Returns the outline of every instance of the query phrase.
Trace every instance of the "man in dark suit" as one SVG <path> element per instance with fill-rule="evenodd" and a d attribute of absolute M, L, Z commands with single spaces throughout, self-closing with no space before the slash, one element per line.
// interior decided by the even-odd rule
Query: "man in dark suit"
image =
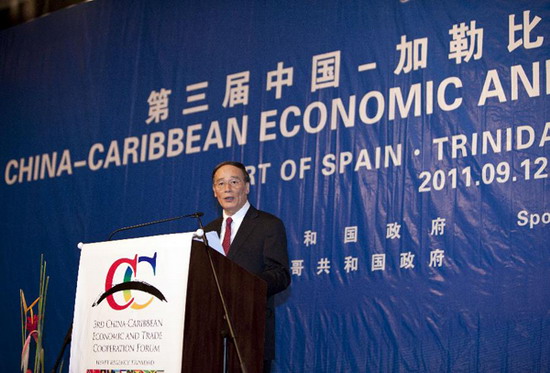
<path fill-rule="evenodd" d="M 205 227 L 205 231 L 217 231 L 220 236 L 227 257 L 245 269 L 263 279 L 267 284 L 267 302 L 264 354 L 264 372 L 269 372 L 275 352 L 275 339 L 274 295 L 286 289 L 290 283 L 286 233 L 284 225 L 280 219 L 273 215 L 256 209 L 248 201 L 248 196 L 250 189 L 250 178 L 243 164 L 238 162 L 223 162 L 214 169 L 212 175 L 214 194 L 223 210 L 223 216 L 211 222 Z"/>

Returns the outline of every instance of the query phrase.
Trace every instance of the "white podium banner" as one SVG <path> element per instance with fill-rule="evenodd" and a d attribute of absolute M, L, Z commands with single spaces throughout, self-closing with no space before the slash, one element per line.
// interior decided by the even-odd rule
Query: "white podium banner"
<path fill-rule="evenodd" d="M 88 244 L 82 246 L 77 286 L 70 361 L 70 372 L 94 373 L 106 370 L 113 372 L 143 371 L 164 372 L 180 372 L 182 362 L 184 318 L 191 245 L 193 233 L 183 233 Z"/>

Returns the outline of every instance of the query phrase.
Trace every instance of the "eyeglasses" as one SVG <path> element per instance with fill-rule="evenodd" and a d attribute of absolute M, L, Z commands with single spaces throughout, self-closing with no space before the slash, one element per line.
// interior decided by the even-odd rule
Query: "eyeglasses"
<path fill-rule="evenodd" d="M 222 190 L 223 189 L 228 185 L 229 185 L 231 189 L 240 187 L 243 183 L 243 181 L 239 179 L 235 178 L 236 179 L 224 180 L 220 180 L 214 183 L 214 187 L 218 190 Z"/>

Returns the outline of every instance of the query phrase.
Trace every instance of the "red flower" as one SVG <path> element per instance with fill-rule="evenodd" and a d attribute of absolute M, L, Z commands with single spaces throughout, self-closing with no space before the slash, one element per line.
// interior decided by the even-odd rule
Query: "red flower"
<path fill-rule="evenodd" d="M 29 315 L 27 318 L 27 331 L 30 333 L 36 330 L 38 325 L 38 315 L 35 315 L 31 318 Z"/>

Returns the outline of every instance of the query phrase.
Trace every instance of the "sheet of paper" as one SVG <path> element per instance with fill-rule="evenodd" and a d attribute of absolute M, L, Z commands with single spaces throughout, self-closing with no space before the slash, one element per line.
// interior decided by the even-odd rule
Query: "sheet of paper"
<path fill-rule="evenodd" d="M 216 231 L 206 232 L 206 236 L 209 246 L 220 253 L 225 256 L 225 253 L 222 246 L 221 241 Z M 195 238 L 193 239 L 200 241 L 204 241 L 200 238 Z"/>

